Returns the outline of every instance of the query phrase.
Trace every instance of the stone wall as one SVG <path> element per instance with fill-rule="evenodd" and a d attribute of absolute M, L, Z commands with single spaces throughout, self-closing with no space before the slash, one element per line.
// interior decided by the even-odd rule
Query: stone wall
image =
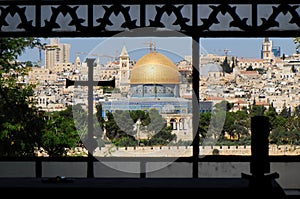
<path fill-rule="evenodd" d="M 105 147 L 101 147 L 96 149 L 94 153 L 94 156 L 108 157 L 112 156 L 121 157 L 137 157 L 141 156 L 152 157 L 150 156 L 159 157 L 187 157 L 192 156 L 192 146 L 156 146 L 150 147 L 146 146 L 142 147 L 117 147 L 113 145 L 106 145 Z M 246 156 L 251 155 L 251 145 L 246 145 L 244 146 L 200 146 L 199 150 L 201 155 L 244 155 Z M 269 155 L 300 155 L 300 146 L 282 145 L 269 145 Z M 73 150 L 68 151 L 68 156 L 87 156 L 88 152 L 85 148 L 78 147 Z M 47 156 L 46 151 L 37 151 L 36 156 Z"/>
<path fill-rule="evenodd" d="M 118 148 L 112 145 L 108 145 L 105 147 L 97 148 L 94 155 L 97 156 L 113 156 L 130 157 L 147 156 L 170 157 L 192 156 L 192 146 L 170 146 L 138 147 L 124 147 Z M 251 155 L 251 145 L 247 146 L 200 146 L 200 155 Z M 300 146 L 281 145 L 279 146 L 274 145 L 270 145 L 269 150 L 269 155 L 300 155 Z"/>

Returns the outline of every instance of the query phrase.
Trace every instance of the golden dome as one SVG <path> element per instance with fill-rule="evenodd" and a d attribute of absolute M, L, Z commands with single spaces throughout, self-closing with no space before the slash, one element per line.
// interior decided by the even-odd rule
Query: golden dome
<path fill-rule="evenodd" d="M 133 68 L 131 73 L 130 84 L 178 84 L 180 83 L 180 79 L 179 74 L 177 67 L 169 58 L 162 54 L 154 51 L 144 56 L 137 62 Z"/>

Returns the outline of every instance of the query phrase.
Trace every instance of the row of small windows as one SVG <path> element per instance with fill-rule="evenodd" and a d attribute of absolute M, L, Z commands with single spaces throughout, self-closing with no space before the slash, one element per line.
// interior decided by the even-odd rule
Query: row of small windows
<path fill-rule="evenodd" d="M 254 66 L 263 66 L 263 63 L 249 63 L 249 66 L 250 65 L 254 64 Z M 241 66 L 245 65 L 246 67 L 248 64 L 248 63 L 240 62 L 239 65 Z"/>
<path fill-rule="evenodd" d="M 49 100 L 49 98 L 39 98 L 38 100 L 38 104 L 47 104 Z"/>

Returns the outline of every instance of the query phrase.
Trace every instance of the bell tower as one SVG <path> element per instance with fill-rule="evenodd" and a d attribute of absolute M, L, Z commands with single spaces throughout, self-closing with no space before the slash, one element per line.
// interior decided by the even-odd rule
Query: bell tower
<path fill-rule="evenodd" d="M 271 61 L 274 57 L 273 50 L 272 52 L 273 47 L 271 39 L 270 41 L 269 38 L 265 38 L 263 43 L 262 46 L 262 58 L 264 61 L 265 62 L 270 63 Z"/>
<path fill-rule="evenodd" d="M 130 73 L 130 68 L 129 55 L 127 51 L 125 45 L 122 50 L 120 55 L 119 66 L 120 70 L 119 75 L 119 86 L 121 93 L 126 93 L 129 91 Z"/>

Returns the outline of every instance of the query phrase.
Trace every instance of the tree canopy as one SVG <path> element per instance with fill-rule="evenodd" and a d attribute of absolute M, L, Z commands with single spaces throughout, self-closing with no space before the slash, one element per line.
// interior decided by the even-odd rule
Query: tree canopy
<path fill-rule="evenodd" d="M 119 110 L 114 113 L 108 112 L 106 113 L 107 119 L 104 124 L 107 138 L 114 144 L 118 146 L 136 146 L 141 143 L 146 146 L 161 145 L 166 145 L 175 140 L 177 135 L 172 134 L 172 128 L 169 126 L 167 126 L 165 119 L 160 115 L 156 109 L 151 109 L 147 111 L 137 110 L 127 111 L 123 111 Z M 137 134 L 137 121 L 141 121 L 140 125 L 139 130 L 149 134 L 148 139 L 140 139 Z"/>
<path fill-rule="evenodd" d="M 49 113 L 46 118 L 45 127 L 43 128 L 43 132 L 41 142 L 41 147 L 46 151 L 49 156 L 65 156 L 69 150 L 77 146 L 80 142 L 80 138 L 74 123 L 72 111 L 72 106 L 68 106 L 66 110 Z"/>
<path fill-rule="evenodd" d="M 224 73 L 232 73 L 233 72 L 233 68 L 231 68 L 228 62 L 227 55 L 221 65 L 222 68 Z M 234 68 L 234 65 L 233 66 Z"/>
<path fill-rule="evenodd" d="M 34 156 L 34 148 L 40 143 L 41 133 L 41 127 L 43 123 L 41 115 L 35 105 L 36 104 L 33 97 L 34 91 L 33 92 L 34 85 L 24 84 L 22 81 L 27 73 L 28 69 L 23 67 L 18 63 L 17 59 L 24 51 L 28 47 L 33 47 L 40 42 L 35 38 L 0 38 L 0 133 L 1 131 L 0 140 L 0 155 L 5 156 Z"/>
<path fill-rule="evenodd" d="M 65 111 L 50 113 L 46 113 L 38 110 L 34 94 L 35 85 L 27 83 L 24 80 L 31 66 L 24 66 L 18 62 L 19 56 L 28 48 L 32 48 L 38 45 L 41 45 L 39 39 L 35 38 L 24 37 L 20 38 L 0 38 L 0 133 L 0 156 L 34 156 L 36 151 L 42 148 L 47 151 L 50 156 L 58 156 L 65 155 L 67 151 L 66 148 L 72 148 L 78 141 L 78 136 L 73 121 L 70 107 Z"/>

